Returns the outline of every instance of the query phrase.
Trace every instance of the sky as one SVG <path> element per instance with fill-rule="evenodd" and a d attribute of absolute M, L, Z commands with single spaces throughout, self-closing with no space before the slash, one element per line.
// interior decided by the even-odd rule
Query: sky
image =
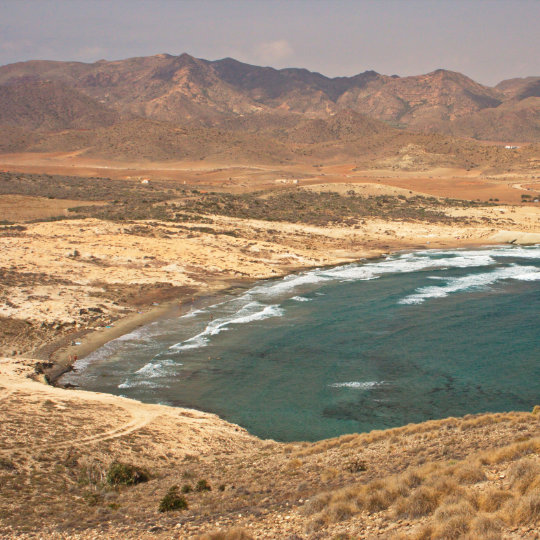
<path fill-rule="evenodd" d="M 540 75 L 540 0 L 105 0 L 0 0 L 0 65 L 33 59 L 66 60 L 92 62 L 102 59 L 113 60 L 164 53 L 176 55 L 183 53 L 210 60 L 231 57 L 244 62 L 278 68 L 301 67 L 332 77 L 353 75 L 370 69 L 389 75 L 415 75 L 441 68 L 462 72 L 481 83 L 492 85 L 506 78 Z"/>

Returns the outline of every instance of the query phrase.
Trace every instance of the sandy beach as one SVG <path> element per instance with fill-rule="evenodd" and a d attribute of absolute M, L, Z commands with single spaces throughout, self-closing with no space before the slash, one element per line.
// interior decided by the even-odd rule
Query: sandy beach
<path fill-rule="evenodd" d="M 457 228 L 450 224 L 395 221 L 372 219 L 353 228 L 342 226 L 319 226 L 213 216 L 204 233 L 198 230 L 197 222 L 178 229 L 165 222 L 141 222 L 127 225 L 91 219 L 33 223 L 25 223 L 23 231 L 0 236 L 5 276 L 0 305 L 0 316 L 6 321 L 23 321 L 33 327 L 38 335 L 24 334 L 14 341 L 4 341 L 1 349 L 5 355 L 30 353 L 41 360 L 55 363 L 47 372 L 53 380 L 68 366 L 70 357 L 82 357 L 106 342 L 168 313 L 179 313 L 191 307 L 194 299 L 218 293 L 253 280 L 273 278 L 310 268 L 350 263 L 380 256 L 395 251 L 434 248 L 467 247 L 508 243 L 527 244 L 540 242 L 539 214 L 537 208 L 501 206 L 462 209 L 445 208 L 446 215 L 458 218 L 467 216 L 470 224 Z"/>

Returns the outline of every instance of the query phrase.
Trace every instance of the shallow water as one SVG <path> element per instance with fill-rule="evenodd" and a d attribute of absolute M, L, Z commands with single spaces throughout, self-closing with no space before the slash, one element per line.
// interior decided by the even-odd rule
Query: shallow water
<path fill-rule="evenodd" d="M 62 380 L 89 389 L 123 395 L 143 401 L 190 407 L 213 412 L 259 436 L 283 440 L 314 440 L 351 432 L 382 429 L 424 420 L 486 411 L 529 410 L 540 401 L 540 246 L 468 250 L 428 251 L 394 255 L 379 261 L 304 272 L 276 280 L 257 283 L 245 293 L 178 318 L 158 321 L 113 341 L 77 363 L 77 371 L 65 375 Z"/>

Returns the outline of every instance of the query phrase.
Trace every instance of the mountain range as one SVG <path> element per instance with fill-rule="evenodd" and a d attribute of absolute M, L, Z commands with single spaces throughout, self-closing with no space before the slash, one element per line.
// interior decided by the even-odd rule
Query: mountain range
<path fill-rule="evenodd" d="M 91 154 L 121 154 L 127 157 L 169 158 L 238 155 L 247 158 L 254 153 L 288 159 L 323 150 L 319 146 L 337 141 L 345 154 L 356 153 L 348 145 L 362 141 L 365 146 L 385 146 L 409 132 L 413 144 L 422 133 L 493 141 L 540 142 L 540 76 L 505 80 L 493 87 L 482 85 L 459 73 L 440 69 L 424 75 L 403 77 L 382 75 L 371 70 L 351 77 L 328 78 L 318 73 L 296 68 L 278 69 L 249 65 L 230 58 L 214 61 L 199 59 L 186 54 L 178 56 L 159 54 L 154 56 L 91 63 L 48 61 L 29 61 L 0 66 L 0 151 L 78 149 Z"/>

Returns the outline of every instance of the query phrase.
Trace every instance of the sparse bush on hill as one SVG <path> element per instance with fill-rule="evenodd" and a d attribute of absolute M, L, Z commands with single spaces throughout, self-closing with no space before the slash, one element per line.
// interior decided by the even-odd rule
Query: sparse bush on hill
<path fill-rule="evenodd" d="M 363 472 L 367 470 L 367 465 L 365 461 L 359 458 L 354 458 L 349 461 L 349 462 L 346 467 L 347 470 L 352 473 Z"/>
<path fill-rule="evenodd" d="M 488 451 L 478 454 L 478 459 L 471 461 L 440 463 L 435 462 L 397 475 L 371 481 L 365 484 L 354 483 L 347 487 L 313 496 L 302 508 L 302 514 L 313 516 L 308 527 L 308 532 L 313 532 L 337 522 L 347 520 L 356 515 L 387 511 L 389 517 L 428 520 L 424 527 L 414 533 L 413 538 L 436 539 L 467 538 L 472 539 L 490 539 L 499 538 L 502 527 L 532 524 L 540 522 L 540 463 L 535 455 L 540 449 L 540 439 L 536 438 L 522 442 L 511 444 L 496 451 Z M 478 488 L 488 481 L 484 465 L 489 463 L 500 464 L 507 473 L 501 475 L 505 483 L 503 489 L 492 486 L 486 489 Z M 485 416 L 475 427 L 487 421 Z M 490 418 L 496 423 L 498 418 Z"/>
<path fill-rule="evenodd" d="M 116 221 L 147 220 L 152 219 L 176 223 L 188 221 L 209 222 L 205 215 L 220 215 L 238 218 L 303 223 L 322 226 L 340 224 L 352 227 L 359 225 L 364 218 L 373 217 L 384 219 L 441 223 L 466 223 L 468 218 L 447 216 L 444 211 L 446 207 L 466 207 L 490 204 L 414 195 L 409 197 L 384 195 L 363 197 L 352 192 L 344 195 L 333 192 L 315 192 L 298 188 L 273 192 L 258 192 L 242 194 L 216 193 L 204 193 L 197 190 L 185 190 L 170 180 L 145 184 L 100 178 L 87 178 L 10 173 L 0 173 L 0 194 L 15 194 L 86 201 L 100 201 L 105 204 L 69 208 L 70 214 L 45 218 L 49 220 L 88 217 Z M 202 227 L 197 231 L 212 234 L 235 234 Z"/>
<path fill-rule="evenodd" d="M 159 506 L 159 511 L 164 512 L 187 509 L 188 505 L 187 501 L 184 496 L 178 493 L 178 486 L 175 485 L 170 487 L 165 496 L 161 500 Z"/>
<path fill-rule="evenodd" d="M 117 462 L 113 462 L 109 468 L 106 476 L 107 482 L 111 485 L 133 485 L 148 481 L 149 479 L 149 475 L 147 471 L 133 465 Z"/>
<path fill-rule="evenodd" d="M 197 482 L 195 489 L 195 491 L 200 492 L 207 491 L 211 491 L 211 487 L 205 479 L 202 479 Z"/>

